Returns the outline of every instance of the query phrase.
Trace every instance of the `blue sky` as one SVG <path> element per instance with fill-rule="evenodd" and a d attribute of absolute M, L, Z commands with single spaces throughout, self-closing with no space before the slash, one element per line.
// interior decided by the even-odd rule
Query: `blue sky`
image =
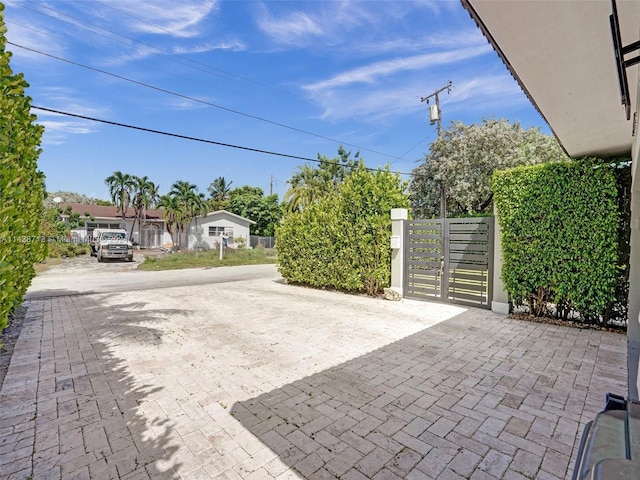
<path fill-rule="evenodd" d="M 505 118 L 550 131 L 458 1 L 311 1 L 123 0 L 64 0 L 46 1 L 4 0 L 6 25 L 12 69 L 25 75 L 33 105 L 126 124 L 250 148 L 315 159 L 319 153 L 333 159 L 340 144 L 354 153 L 359 150 L 369 168 L 390 164 L 393 171 L 411 172 L 437 135 L 436 126 L 429 123 L 427 105 L 419 100 L 452 81 L 453 89 L 440 95 L 444 127 L 453 120 L 471 124 L 486 118 Z M 103 180 L 116 170 L 152 179 L 164 194 L 176 180 L 191 181 L 203 192 L 220 175 L 235 186 L 250 185 L 284 195 L 287 180 L 304 161 L 175 138 L 34 110 L 45 129 L 39 166 L 46 175 L 48 191 L 66 190 L 106 199 L 109 195 Z"/>

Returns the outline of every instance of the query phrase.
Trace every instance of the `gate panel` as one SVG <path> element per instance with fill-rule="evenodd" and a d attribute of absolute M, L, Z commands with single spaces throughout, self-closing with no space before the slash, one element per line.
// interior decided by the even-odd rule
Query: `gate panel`
<path fill-rule="evenodd" d="M 405 220 L 405 267 L 404 296 L 427 300 L 442 299 L 441 263 L 444 254 L 443 233 L 443 220 L 435 219 L 429 220 Z"/>
<path fill-rule="evenodd" d="M 427 300 L 441 300 L 453 303 L 486 308 L 490 308 L 491 300 L 493 253 L 493 217 L 483 217 L 481 218 L 412 220 L 405 221 L 405 266 L 404 297 Z"/>
<path fill-rule="evenodd" d="M 448 241 L 448 255 L 445 261 L 445 272 L 447 279 L 446 302 L 486 308 L 490 308 L 491 298 L 493 255 L 493 217 L 482 217 L 478 218 L 446 219 L 446 226 Z"/>

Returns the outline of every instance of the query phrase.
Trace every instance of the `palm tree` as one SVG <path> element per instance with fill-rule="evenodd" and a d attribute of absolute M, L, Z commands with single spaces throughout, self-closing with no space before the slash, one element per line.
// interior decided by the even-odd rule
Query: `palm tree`
<path fill-rule="evenodd" d="M 133 178 L 131 175 L 117 171 L 105 179 L 105 183 L 109 188 L 112 201 L 122 212 L 123 223 L 126 218 L 126 213 L 131 201 L 131 194 L 134 187 Z"/>
<path fill-rule="evenodd" d="M 306 163 L 305 165 L 297 167 L 298 171 L 286 182 L 290 184 L 290 187 L 285 194 L 283 200 L 287 204 L 287 209 L 291 212 L 302 210 L 319 199 L 322 194 L 322 183 L 318 177 L 318 171 Z"/>
<path fill-rule="evenodd" d="M 174 234 L 177 229 L 176 225 L 176 221 L 179 211 L 179 206 L 176 197 L 167 194 L 159 197 L 158 206 L 162 209 L 162 213 L 168 233 L 171 235 L 172 242 L 172 246 L 176 247 L 175 236 Z"/>
<path fill-rule="evenodd" d="M 229 195 L 231 191 L 231 186 L 233 182 L 231 180 L 228 184 L 225 179 L 221 176 L 214 180 L 207 188 L 210 194 L 210 204 L 213 210 L 219 210 L 224 208 L 225 202 L 229 199 Z"/>
<path fill-rule="evenodd" d="M 207 204 L 204 193 L 200 193 L 192 192 L 194 193 L 187 198 L 188 204 L 189 216 L 195 221 L 195 225 L 193 231 L 194 236 L 195 234 L 196 240 L 195 247 L 197 253 L 197 249 L 201 246 L 200 244 L 202 240 L 202 233 L 198 231 L 198 216 L 202 215 L 202 213 L 206 211 Z"/>
<path fill-rule="evenodd" d="M 172 185 L 172 189 L 169 193 L 169 195 L 175 198 L 178 209 L 176 213 L 176 218 L 175 222 L 178 235 L 180 249 L 184 244 L 188 249 L 188 238 L 182 239 L 180 234 L 185 232 L 185 227 L 188 226 L 195 215 L 193 206 L 195 202 L 193 198 L 200 195 L 197 192 L 198 187 L 197 186 L 186 181 L 177 181 Z M 182 243 L 184 239 L 186 242 Z"/>
<path fill-rule="evenodd" d="M 207 189 L 210 193 L 212 198 L 219 200 L 227 200 L 231 189 L 230 188 L 233 182 L 231 181 L 227 184 L 226 180 L 221 176 L 216 179 L 211 183 Z"/>
<path fill-rule="evenodd" d="M 204 193 L 199 193 L 193 192 L 193 194 L 189 196 L 187 200 L 189 213 L 196 222 L 197 227 L 197 217 L 201 215 L 205 210 L 207 205 Z"/>
<path fill-rule="evenodd" d="M 135 215 L 131 230 L 130 236 L 132 237 L 136 219 L 137 219 L 140 227 L 143 222 L 146 218 L 146 210 L 155 205 L 158 200 L 158 187 L 146 176 L 142 177 L 132 176 L 133 190 L 132 205 L 135 211 Z"/>

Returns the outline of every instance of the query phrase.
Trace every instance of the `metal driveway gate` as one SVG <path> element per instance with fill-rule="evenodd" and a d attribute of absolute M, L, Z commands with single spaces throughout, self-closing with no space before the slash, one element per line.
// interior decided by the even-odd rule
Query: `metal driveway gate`
<path fill-rule="evenodd" d="M 491 307 L 493 272 L 493 248 L 494 220 L 493 217 L 463 218 L 416 220 L 404 220 L 404 231 L 405 242 L 404 297 L 426 300 L 437 300 L 453 303 L 486 308 Z"/>

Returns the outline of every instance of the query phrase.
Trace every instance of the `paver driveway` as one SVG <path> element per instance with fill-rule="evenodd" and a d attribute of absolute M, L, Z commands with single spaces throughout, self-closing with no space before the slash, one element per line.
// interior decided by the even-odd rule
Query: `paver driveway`
<path fill-rule="evenodd" d="M 411 301 L 391 302 L 285 285 L 278 281 L 264 279 L 232 283 L 32 300 L 0 397 L 0 478 L 83 479 L 335 478 L 550 479 L 570 477 L 579 429 L 602 407 L 605 391 L 626 393 L 626 338 L 621 335 L 517 321 L 480 310 Z"/>

